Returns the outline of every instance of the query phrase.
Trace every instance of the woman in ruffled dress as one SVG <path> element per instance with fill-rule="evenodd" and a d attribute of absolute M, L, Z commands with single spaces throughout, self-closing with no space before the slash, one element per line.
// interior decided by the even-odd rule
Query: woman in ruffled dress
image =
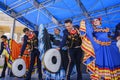
<path fill-rule="evenodd" d="M 87 26 L 85 25 L 85 21 L 83 20 L 81 21 L 80 26 L 80 32 L 82 36 L 82 49 L 83 49 L 85 54 L 84 57 L 84 63 L 87 67 L 87 69 L 90 74 L 92 80 L 101 80 L 99 79 L 108 80 L 120 80 L 120 53 L 116 45 L 116 41 L 112 41 L 108 36 L 109 30 L 109 28 L 102 25 L 101 20 L 100 18 L 95 18 L 94 20 L 93 18 L 92 25 L 94 27 Z"/>

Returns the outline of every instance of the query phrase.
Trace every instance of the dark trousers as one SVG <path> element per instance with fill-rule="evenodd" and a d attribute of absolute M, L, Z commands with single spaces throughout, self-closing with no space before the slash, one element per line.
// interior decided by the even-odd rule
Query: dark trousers
<path fill-rule="evenodd" d="M 61 68 L 62 66 L 65 71 L 66 73 L 68 64 L 69 61 L 68 56 L 68 50 L 62 50 L 60 51 L 62 60 L 62 65 Z"/>
<path fill-rule="evenodd" d="M 36 56 L 37 58 L 37 64 L 38 72 L 38 76 L 39 80 L 43 79 L 42 78 L 41 64 L 41 62 L 39 58 L 40 53 L 38 49 L 33 49 L 31 53 L 30 67 L 28 73 L 27 74 L 27 78 L 25 79 L 30 80 L 31 80 L 31 76 L 33 68 L 35 62 Z"/>
<path fill-rule="evenodd" d="M 77 74 L 77 80 L 82 80 L 82 74 L 81 69 L 82 55 L 83 57 L 82 50 L 79 48 L 71 48 L 70 50 L 69 48 L 68 58 L 69 56 L 69 61 L 66 74 L 66 80 L 70 80 L 70 75 L 72 71 L 75 64 L 76 64 Z"/>
<path fill-rule="evenodd" d="M 5 73 L 7 68 L 7 64 L 6 57 L 5 58 L 3 68 L 1 76 L 4 77 L 5 77 Z M 13 74 L 11 70 L 10 72 L 10 76 L 13 76 Z"/>
<path fill-rule="evenodd" d="M 5 77 L 5 72 L 7 68 L 7 64 L 6 57 L 5 58 L 3 68 L 1 76 Z"/>

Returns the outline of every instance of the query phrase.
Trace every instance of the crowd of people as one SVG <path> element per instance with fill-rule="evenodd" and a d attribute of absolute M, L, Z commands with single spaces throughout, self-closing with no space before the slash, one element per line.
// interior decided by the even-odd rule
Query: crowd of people
<path fill-rule="evenodd" d="M 87 69 L 87 71 L 90 75 L 90 79 L 93 80 L 101 80 L 99 79 L 108 80 L 119 80 L 120 78 L 120 50 L 119 52 L 120 44 L 120 22 L 116 27 L 115 34 L 112 39 L 110 36 L 109 38 L 108 34 L 110 31 L 109 27 L 104 26 L 102 23 L 101 18 L 96 18 L 92 20 L 92 28 L 91 26 L 87 26 L 85 21 L 83 20 L 81 20 L 80 25 L 76 27 L 77 26 L 74 26 L 71 20 L 67 20 L 63 23 L 65 23 L 65 30 L 63 30 L 63 36 L 60 35 L 61 30 L 59 28 L 55 28 L 54 30 L 54 34 L 49 34 L 50 43 L 52 46 L 50 47 L 56 49 L 61 52 L 61 57 L 62 61 L 60 70 L 58 72 L 54 73 L 50 73 L 49 70 L 45 75 L 48 77 L 43 78 L 42 62 L 41 63 L 40 54 L 41 54 L 38 45 L 39 47 L 39 38 L 38 36 L 39 32 L 37 31 L 32 31 L 27 28 L 24 28 L 23 31 L 25 34 L 23 38 L 23 43 L 22 43 L 19 51 L 16 56 L 17 56 L 14 60 L 18 58 L 22 58 L 24 54 L 28 51 L 30 58 L 28 72 L 27 70 L 25 80 L 31 80 L 31 77 L 34 67 L 35 62 L 37 65 L 38 79 L 41 80 L 68 80 L 72 79 L 70 77 L 72 72 L 74 68 L 74 66 L 76 67 L 77 79 L 78 80 L 83 80 L 81 66 L 82 63 L 86 65 Z M 14 57 L 14 55 L 11 56 L 12 51 L 10 46 L 10 42 L 5 35 L 2 35 L 1 38 L 2 42 L 1 43 L 1 47 L 0 54 L 1 56 L 4 52 L 5 49 L 8 52 L 9 56 Z M 10 57 L 5 56 L 5 59 L 3 69 L 0 78 L 4 78 L 5 77 L 5 73 L 7 66 L 9 67 L 7 63 L 9 63 Z M 14 75 L 11 70 L 10 75 L 10 76 L 14 76 Z M 14 49 L 16 48 L 15 46 Z"/>

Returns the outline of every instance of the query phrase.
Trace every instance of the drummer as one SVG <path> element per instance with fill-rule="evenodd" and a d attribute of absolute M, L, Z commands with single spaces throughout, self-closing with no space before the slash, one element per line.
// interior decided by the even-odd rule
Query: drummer
<path fill-rule="evenodd" d="M 63 48 L 67 43 L 68 51 L 69 55 L 68 53 L 69 61 L 66 74 L 66 80 L 70 80 L 70 75 L 72 71 L 75 64 L 76 64 L 77 74 L 77 80 L 82 80 L 82 75 L 81 70 L 80 66 L 81 68 L 82 56 L 82 49 L 80 47 L 82 42 L 78 31 L 77 28 L 73 27 L 72 22 L 71 20 L 66 20 L 65 23 L 65 28 L 66 28 L 63 32 L 63 36 L 62 41 L 60 46 L 61 47 L 57 49 L 60 50 L 58 49 L 63 49 Z"/>
<path fill-rule="evenodd" d="M 59 48 L 60 46 L 60 44 L 62 40 L 62 36 L 60 34 L 61 30 L 58 28 L 54 28 L 54 33 L 52 41 L 53 39 L 52 43 L 53 41 L 52 47 L 55 48 Z M 68 53 L 66 46 L 65 44 L 64 49 L 60 50 L 62 61 L 62 66 L 64 69 L 66 73 L 68 61 L 68 55 L 67 57 Z"/>
<path fill-rule="evenodd" d="M 34 32 L 31 32 L 28 28 L 24 28 L 23 31 L 25 33 L 24 37 L 24 41 L 22 42 L 24 42 L 21 49 L 21 53 L 19 57 L 22 57 L 25 50 L 27 46 L 28 43 L 30 46 L 31 54 L 30 67 L 28 71 L 27 76 L 25 80 L 31 80 L 31 75 L 35 61 L 35 58 L 37 58 L 37 62 L 38 74 L 39 72 L 38 76 L 39 80 L 42 80 L 42 76 L 41 67 L 41 62 L 39 58 L 40 53 L 38 49 L 38 41 L 37 34 L 34 30 Z"/>
<path fill-rule="evenodd" d="M 60 43 L 62 40 L 62 36 L 60 35 L 60 31 L 62 31 L 58 28 L 54 28 L 54 34 L 50 34 L 50 38 L 52 46 L 52 48 L 59 48 L 60 47 Z M 65 72 L 63 68 L 63 65 L 60 70 L 55 74 L 51 74 L 50 77 L 50 79 L 57 80 L 62 80 L 63 79 L 64 80 L 65 78 Z M 63 58 L 63 57 L 62 56 L 62 58 Z"/>
<path fill-rule="evenodd" d="M 6 47 L 5 46 L 6 42 L 8 41 L 7 36 L 3 35 L 1 37 L 2 43 L 1 41 L 1 46 L 0 55 L 1 55 L 3 51 Z M 0 77 L 0 78 L 4 78 L 5 76 L 5 72 L 7 68 L 7 60 L 5 56 L 5 58 L 3 68 L 2 73 Z M 12 71 L 10 73 L 10 77 L 13 76 Z"/>

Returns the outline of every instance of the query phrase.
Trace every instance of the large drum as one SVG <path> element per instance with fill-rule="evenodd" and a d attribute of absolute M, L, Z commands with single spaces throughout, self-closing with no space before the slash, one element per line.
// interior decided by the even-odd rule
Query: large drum
<path fill-rule="evenodd" d="M 26 71 L 26 65 L 24 60 L 22 59 L 17 59 L 13 62 L 12 67 L 12 71 L 14 75 L 18 77 L 23 77 L 21 76 L 25 75 Z"/>
<path fill-rule="evenodd" d="M 58 72 L 60 68 L 61 64 L 61 56 L 60 52 L 56 49 L 50 49 L 47 51 L 46 52 L 44 55 L 42 62 L 44 66 L 49 72 L 54 73 Z"/>

